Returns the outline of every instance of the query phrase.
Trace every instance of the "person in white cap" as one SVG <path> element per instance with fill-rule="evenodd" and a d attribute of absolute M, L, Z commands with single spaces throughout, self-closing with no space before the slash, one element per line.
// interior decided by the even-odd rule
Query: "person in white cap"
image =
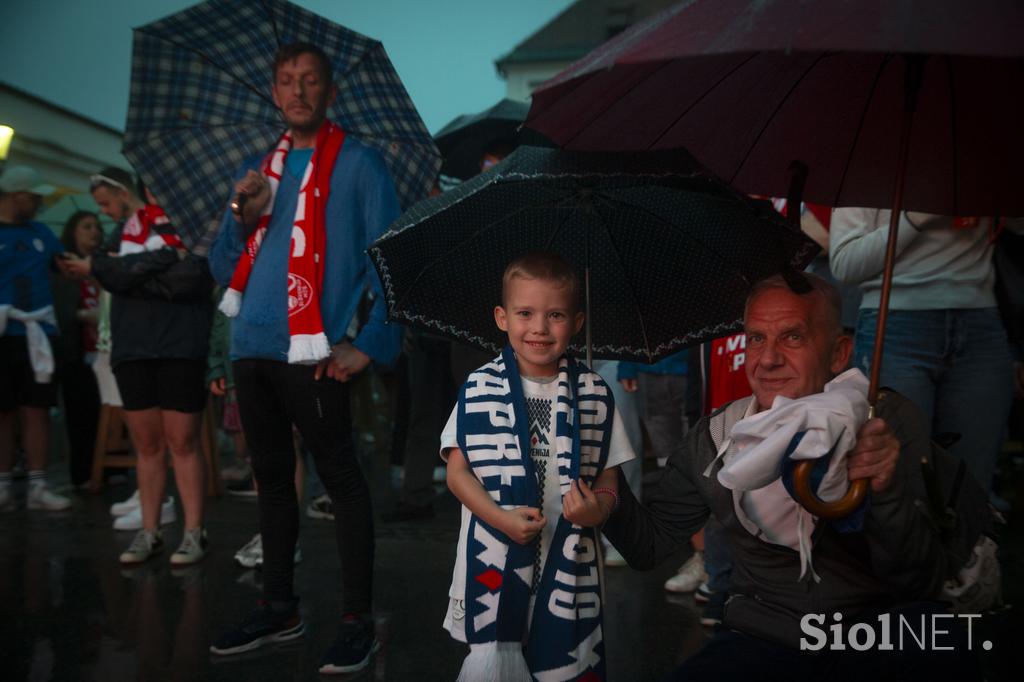
<path fill-rule="evenodd" d="M 21 444 L 26 454 L 29 484 L 26 505 L 31 510 L 62 511 L 71 507 L 68 499 L 49 490 L 45 479 L 49 431 L 49 409 L 56 404 L 57 390 L 53 377 L 54 364 L 50 337 L 58 333 L 48 275 L 55 258 L 65 250 L 50 228 L 33 220 L 44 196 L 54 193 L 55 187 L 44 182 L 36 170 L 27 166 L 10 166 L 0 177 L 0 512 L 14 508 L 11 480 L 15 449 L 15 416 L 19 414 L 21 422 Z"/>

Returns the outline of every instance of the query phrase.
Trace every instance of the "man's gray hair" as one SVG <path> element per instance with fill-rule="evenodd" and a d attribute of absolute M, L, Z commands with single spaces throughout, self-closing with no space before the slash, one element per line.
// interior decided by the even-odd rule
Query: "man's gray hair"
<path fill-rule="evenodd" d="M 837 336 L 843 334 L 843 329 L 841 321 L 842 301 L 838 289 L 831 283 L 818 275 L 807 272 L 798 272 L 791 275 L 803 279 L 810 289 L 805 293 L 795 292 L 786 278 L 779 274 L 760 280 L 753 285 L 747 297 L 744 312 L 744 320 L 746 320 L 748 310 L 751 301 L 759 295 L 769 290 L 782 289 L 797 295 L 806 296 L 818 294 L 821 298 L 825 324 L 828 331 Z"/>

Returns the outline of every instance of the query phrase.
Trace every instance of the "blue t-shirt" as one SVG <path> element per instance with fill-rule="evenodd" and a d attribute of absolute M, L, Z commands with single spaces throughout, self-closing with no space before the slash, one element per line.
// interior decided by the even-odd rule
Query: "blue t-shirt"
<path fill-rule="evenodd" d="M 65 251 L 61 243 L 46 225 L 36 222 L 29 222 L 16 225 L 0 222 L 0 304 L 10 304 L 17 309 L 28 312 L 54 304 L 49 278 L 50 267 L 54 256 Z M 9 319 L 3 335 L 22 336 L 26 333 L 24 323 Z M 42 323 L 43 330 L 51 336 L 59 331 L 52 325 Z"/>
<path fill-rule="evenodd" d="M 296 179 L 300 181 L 311 158 L 313 151 L 313 147 L 308 148 L 291 149 L 286 156 L 285 165 L 288 172 Z"/>

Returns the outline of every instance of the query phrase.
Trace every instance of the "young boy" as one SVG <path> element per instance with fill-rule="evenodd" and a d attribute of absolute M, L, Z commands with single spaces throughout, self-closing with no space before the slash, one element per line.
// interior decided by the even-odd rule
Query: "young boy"
<path fill-rule="evenodd" d="M 508 335 L 508 346 L 499 357 L 470 374 L 441 438 L 441 454 L 447 461 L 448 486 L 464 506 L 448 613 L 443 625 L 455 639 L 471 644 L 458 680 L 500 679 L 517 682 L 534 679 L 577 679 L 588 673 L 604 679 L 598 528 L 617 504 L 617 467 L 634 457 L 608 387 L 600 377 L 564 354 L 571 338 L 582 327 L 584 314 L 578 310 L 578 283 L 572 267 L 555 254 L 533 252 L 508 264 L 503 277 L 502 304 L 493 311 L 498 327 Z"/>

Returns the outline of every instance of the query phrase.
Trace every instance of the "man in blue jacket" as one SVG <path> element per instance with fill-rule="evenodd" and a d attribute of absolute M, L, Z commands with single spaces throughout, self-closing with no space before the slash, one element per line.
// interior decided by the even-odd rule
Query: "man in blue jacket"
<path fill-rule="evenodd" d="M 0 511 L 10 511 L 14 506 L 11 482 L 15 445 L 15 420 L 20 417 L 22 444 L 26 454 L 29 484 L 26 505 L 29 510 L 63 511 L 71 506 L 70 500 L 51 491 L 45 479 L 50 425 L 49 411 L 57 401 L 51 338 L 58 333 L 48 275 L 54 259 L 65 250 L 47 226 L 34 221 L 43 197 L 55 191 L 54 186 L 44 183 L 37 171 L 27 166 L 10 166 L 0 177 Z"/>
<path fill-rule="evenodd" d="M 305 628 L 293 590 L 293 554 L 298 532 L 298 507 L 293 481 L 295 466 L 291 432 L 293 422 L 315 457 L 315 465 L 334 503 L 336 535 L 341 562 L 342 614 L 339 636 L 326 654 L 320 670 L 325 673 L 350 672 L 365 668 L 377 646 L 372 621 L 373 523 L 369 489 L 357 462 L 352 439 L 348 381 L 372 362 L 392 364 L 400 349 L 400 327 L 387 324 L 382 287 L 364 250 L 400 213 L 394 185 L 381 156 L 327 120 L 326 111 L 336 94 L 327 57 L 314 45 L 298 43 L 281 47 L 276 55 L 272 95 L 289 129 L 266 157 L 252 159 L 240 171 L 234 191 L 247 197 L 237 216 L 227 211 L 208 259 L 215 279 L 228 288 L 221 309 L 233 317 L 231 351 L 241 419 L 258 487 L 260 526 L 264 550 L 264 598 L 256 611 L 210 646 L 214 654 L 232 654 L 303 636 Z M 360 300 L 367 291 L 377 294 L 367 321 L 352 339 L 348 336 Z"/>

